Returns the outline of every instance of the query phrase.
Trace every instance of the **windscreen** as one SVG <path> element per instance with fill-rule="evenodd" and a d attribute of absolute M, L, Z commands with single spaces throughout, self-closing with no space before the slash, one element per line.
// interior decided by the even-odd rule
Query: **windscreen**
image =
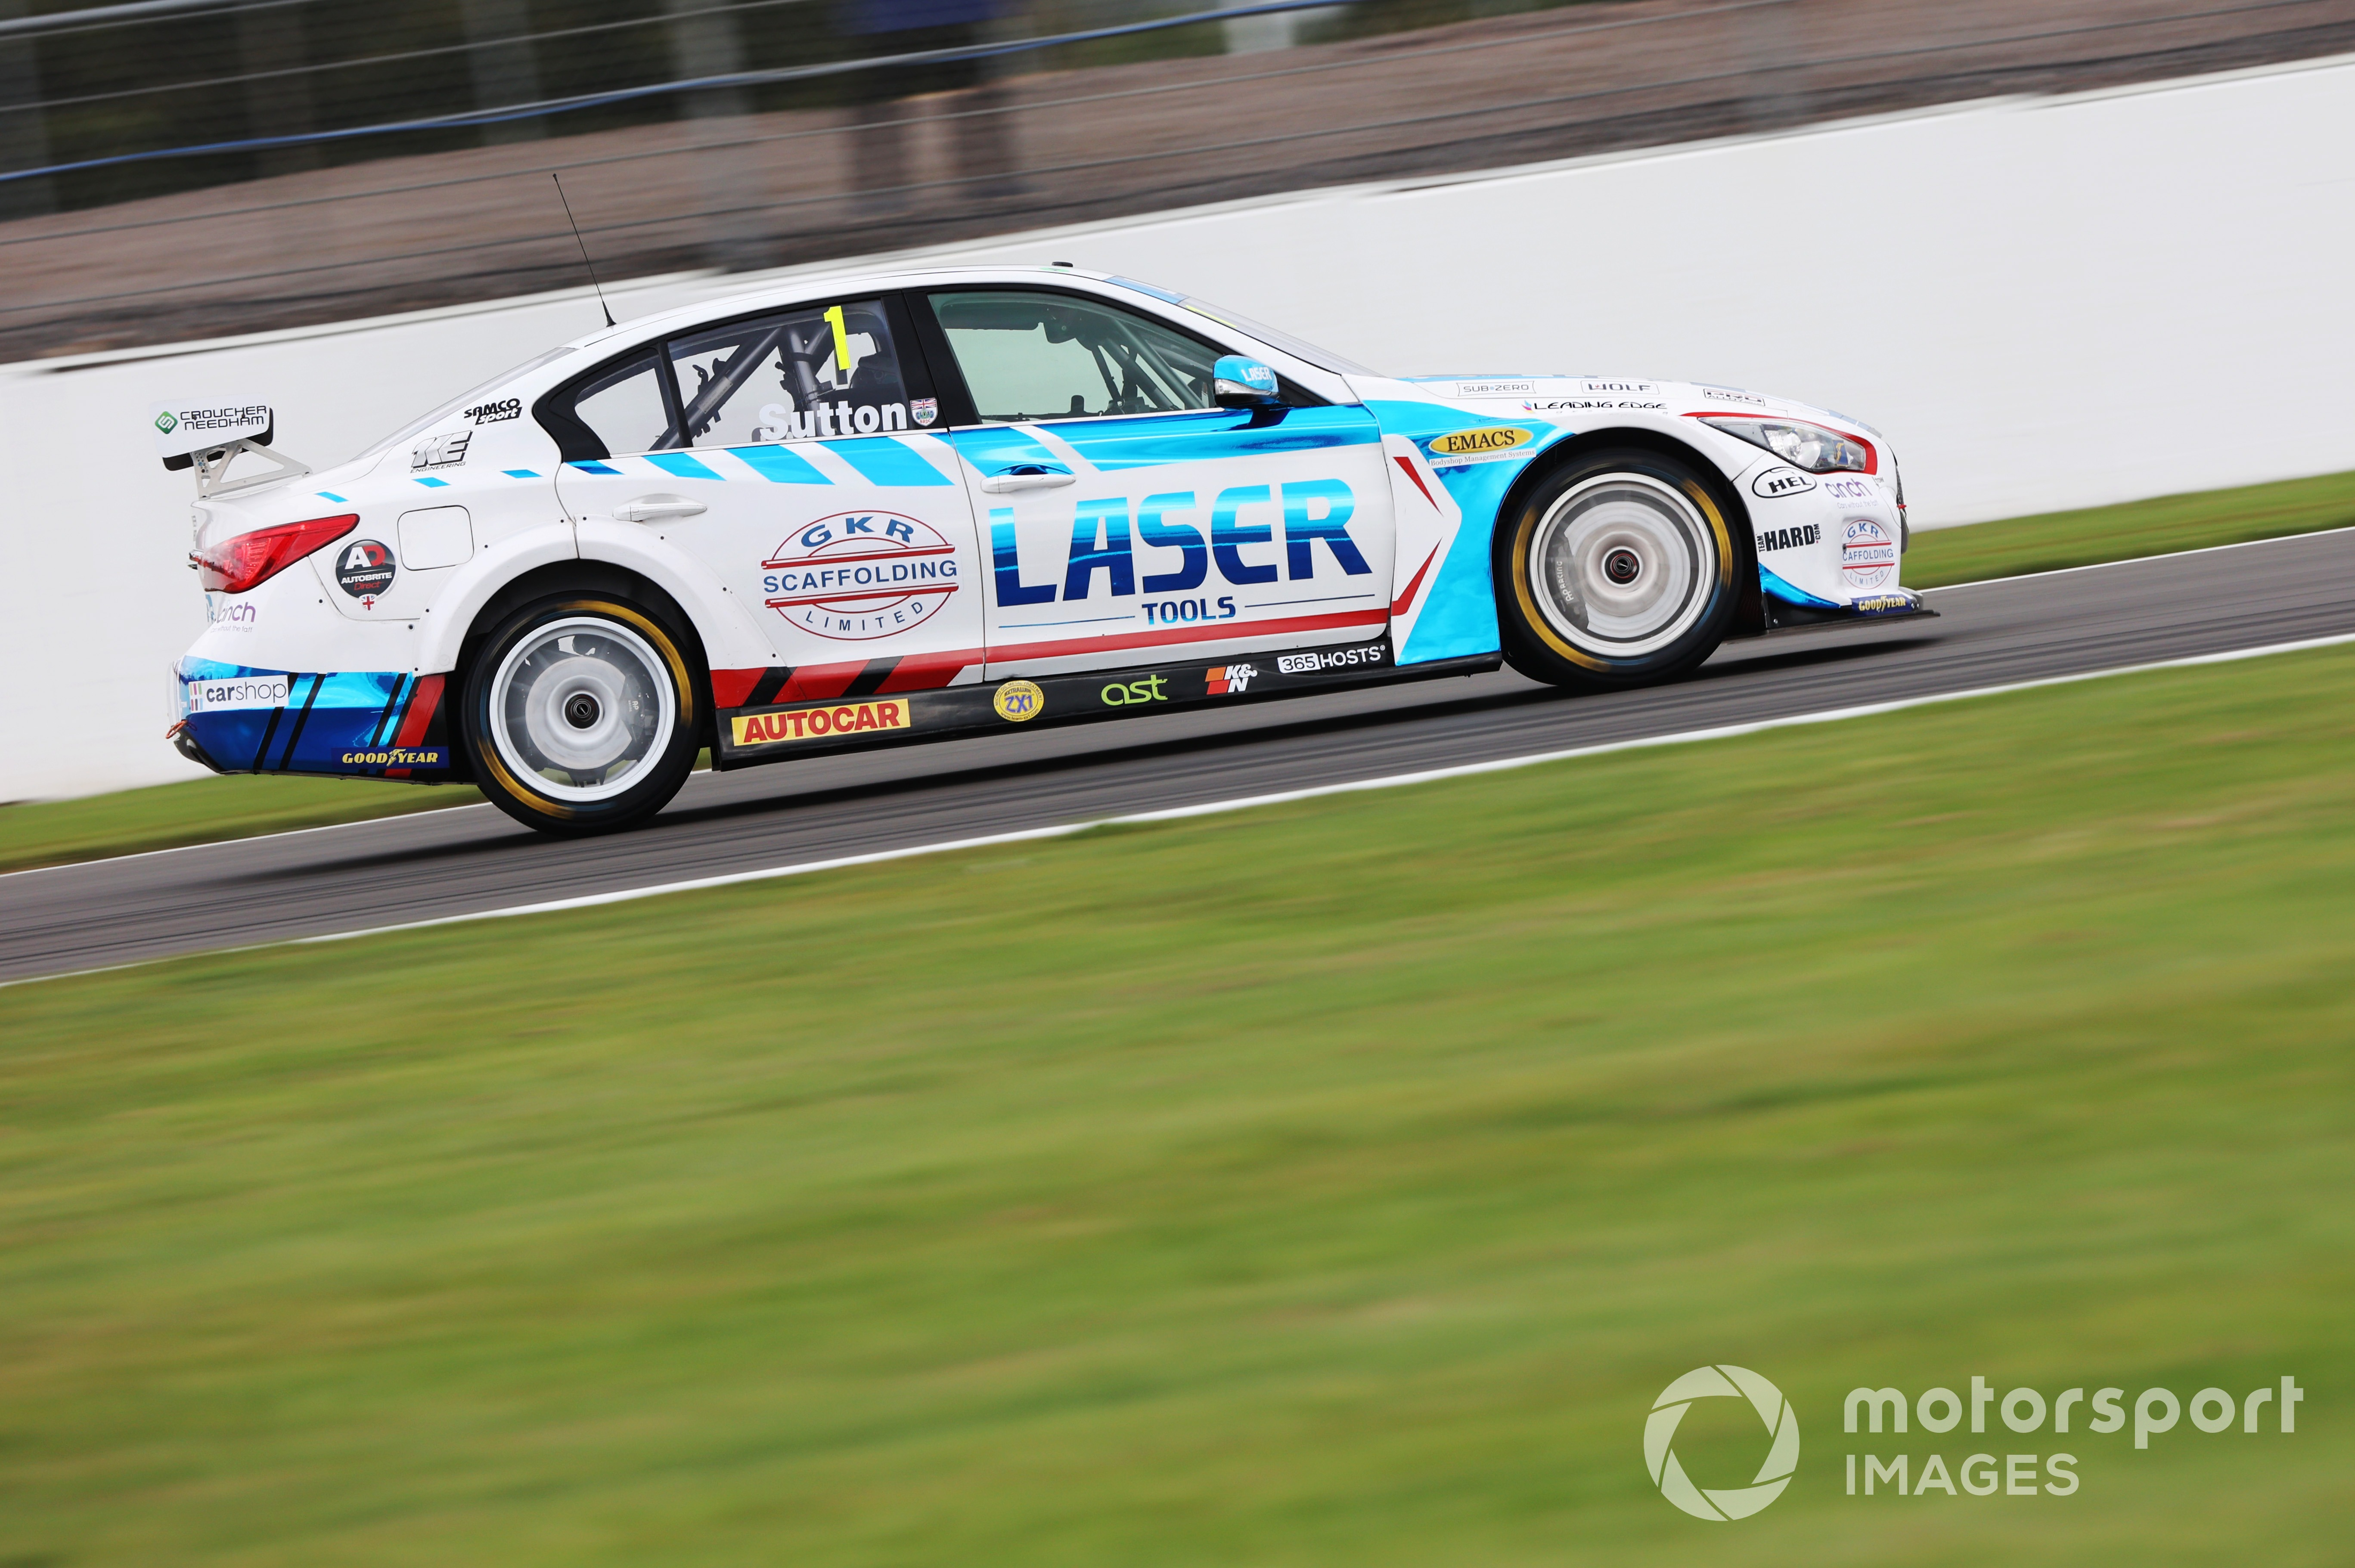
<path fill-rule="evenodd" d="M 1190 297 L 1182 302 L 1186 309 L 1241 332 L 1299 360 L 1337 375 L 1379 376 L 1380 372 L 1243 315 L 1198 298 Z"/>

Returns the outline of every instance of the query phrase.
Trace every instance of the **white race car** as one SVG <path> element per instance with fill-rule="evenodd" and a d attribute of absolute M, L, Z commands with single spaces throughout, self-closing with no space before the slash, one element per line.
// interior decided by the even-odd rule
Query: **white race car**
<path fill-rule="evenodd" d="M 1198 300 L 1129 280 L 1057 268 L 946 270 L 803 283 L 594 333 L 500 376 L 329 472 L 310 474 L 270 448 L 272 410 L 252 404 L 158 407 L 155 418 L 166 463 L 197 470 L 196 551 L 213 624 L 178 665 L 178 749 L 214 770 L 472 781 L 517 820 L 555 834 L 601 831 L 645 818 L 675 795 L 704 747 L 719 769 L 866 747 L 1495 669 L 1569 687 L 1630 687 L 1688 672 L 1729 635 L 1928 612 L 1898 581 L 1906 532 L 1902 486 L 1888 443 L 1860 421 L 1736 389 L 1561 375 L 1391 379 Z"/>

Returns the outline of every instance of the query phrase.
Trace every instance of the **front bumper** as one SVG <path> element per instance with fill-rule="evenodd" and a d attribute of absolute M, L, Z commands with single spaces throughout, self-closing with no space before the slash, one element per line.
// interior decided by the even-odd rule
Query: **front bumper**
<path fill-rule="evenodd" d="M 285 672 L 187 657 L 175 667 L 178 720 L 166 734 L 181 753 L 219 773 L 279 773 L 328 776 L 378 777 L 439 783 L 466 776 L 458 752 L 449 741 L 445 675 L 415 676 L 402 672 Z"/>

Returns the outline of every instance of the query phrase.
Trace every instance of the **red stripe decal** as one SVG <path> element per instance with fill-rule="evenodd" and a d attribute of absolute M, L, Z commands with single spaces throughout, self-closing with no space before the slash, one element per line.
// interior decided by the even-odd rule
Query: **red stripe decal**
<path fill-rule="evenodd" d="M 1174 630 L 1146 632 L 1022 645 L 990 649 L 991 664 L 1056 657 L 1105 650 L 1230 641 L 1236 636 L 1271 635 L 1386 624 L 1390 611 L 1379 606 L 1369 610 Z"/>
<path fill-rule="evenodd" d="M 447 676 L 437 674 L 422 677 L 417 681 L 409 707 L 393 742 L 393 749 L 413 749 L 421 743 L 442 694 Z M 387 768 L 385 777 L 408 778 L 410 773 L 409 767 Z"/>
<path fill-rule="evenodd" d="M 1410 459 L 1402 455 L 1394 454 L 1394 460 L 1433 507 L 1437 510 L 1437 504 Z"/>
<path fill-rule="evenodd" d="M 868 661 L 862 659 L 849 663 L 805 666 L 796 668 L 775 699 L 782 702 L 815 699 L 831 699 L 842 697 L 855 679 L 865 670 Z"/>
<path fill-rule="evenodd" d="M 903 658 L 877 689 L 880 693 L 887 693 L 939 688 L 951 684 L 961 671 L 983 664 L 983 650 L 976 648 L 917 654 Z"/>
<path fill-rule="evenodd" d="M 1395 618 L 1403 613 L 1407 607 L 1412 604 L 1423 580 L 1439 552 L 1440 547 L 1434 546 L 1433 550 L 1402 593 L 1391 605 L 1391 615 Z"/>
<path fill-rule="evenodd" d="M 711 688 L 715 705 L 724 709 L 742 706 L 766 672 L 762 667 L 745 669 L 715 669 L 710 672 Z"/>

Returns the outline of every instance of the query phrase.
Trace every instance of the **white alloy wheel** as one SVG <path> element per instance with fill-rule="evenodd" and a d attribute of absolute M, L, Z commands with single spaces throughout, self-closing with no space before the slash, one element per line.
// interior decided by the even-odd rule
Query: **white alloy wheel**
<path fill-rule="evenodd" d="M 494 746 L 507 769 L 534 790 L 570 803 L 599 803 L 619 795 L 641 782 L 649 765 L 665 755 L 677 721 L 673 683 L 660 654 L 633 628 L 597 616 L 559 619 L 535 628 L 509 651 L 492 677 L 487 715 Z"/>
<path fill-rule="evenodd" d="M 1715 533 L 1688 496 L 1666 481 L 1636 472 L 1598 474 L 1557 496 L 1536 528 L 1527 558 L 1527 584 L 1535 605 L 1558 635 L 1582 652 L 1611 659 L 1637 658 L 1675 643 L 1695 626 L 1710 608 L 1716 572 Z"/>

